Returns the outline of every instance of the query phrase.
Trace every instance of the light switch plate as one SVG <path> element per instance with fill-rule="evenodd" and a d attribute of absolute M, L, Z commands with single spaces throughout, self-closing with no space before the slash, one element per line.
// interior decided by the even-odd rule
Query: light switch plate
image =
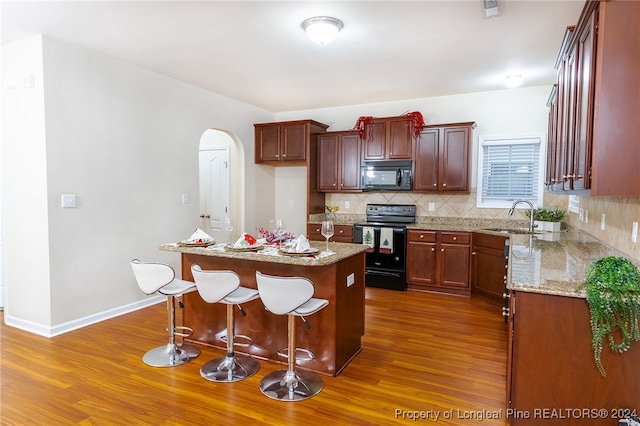
<path fill-rule="evenodd" d="M 76 195 L 74 194 L 62 194 L 61 197 L 61 207 L 64 208 L 76 208 Z"/>

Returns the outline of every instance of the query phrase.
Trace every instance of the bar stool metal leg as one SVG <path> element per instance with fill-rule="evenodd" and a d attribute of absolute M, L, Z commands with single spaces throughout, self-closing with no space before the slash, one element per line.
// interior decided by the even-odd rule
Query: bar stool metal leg
<path fill-rule="evenodd" d="M 288 358 L 287 369 L 273 372 L 264 377 L 260 384 L 260 389 L 264 395 L 270 398 L 283 401 L 295 401 L 307 399 L 314 396 L 320 392 L 323 387 L 323 383 L 321 379 L 316 373 L 308 371 L 295 369 L 296 348 L 295 343 L 295 315 L 288 314 Z"/>
<path fill-rule="evenodd" d="M 204 364 L 200 371 L 201 376 L 208 380 L 218 382 L 236 382 L 247 378 L 255 374 L 259 369 L 259 363 L 253 358 L 249 356 L 239 355 L 235 355 L 234 348 L 234 343 L 235 318 L 232 304 L 227 304 L 227 351 L 226 356 L 213 359 Z"/>
<path fill-rule="evenodd" d="M 177 345 L 175 339 L 176 334 L 175 317 L 175 296 L 169 295 L 167 298 L 168 324 L 169 341 L 167 345 L 156 348 L 149 351 L 143 356 L 143 362 L 148 365 L 154 367 L 170 367 L 185 364 L 200 354 L 200 350 L 196 346 L 184 344 L 180 346 Z"/>

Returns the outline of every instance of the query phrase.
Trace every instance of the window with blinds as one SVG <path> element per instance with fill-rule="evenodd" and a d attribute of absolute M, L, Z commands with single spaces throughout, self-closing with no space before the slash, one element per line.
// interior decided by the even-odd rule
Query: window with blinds
<path fill-rule="evenodd" d="M 479 137 L 478 193 L 477 202 L 477 207 L 500 208 L 510 207 L 515 200 L 529 200 L 536 206 L 541 206 L 543 197 L 544 135 L 527 136 L 493 137 Z"/>

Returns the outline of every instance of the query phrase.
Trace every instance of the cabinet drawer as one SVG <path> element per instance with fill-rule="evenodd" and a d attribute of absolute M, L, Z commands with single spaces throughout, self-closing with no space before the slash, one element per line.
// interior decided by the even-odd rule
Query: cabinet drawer
<path fill-rule="evenodd" d="M 334 236 L 337 237 L 348 237 L 353 238 L 353 226 L 347 225 L 334 225 Z"/>
<path fill-rule="evenodd" d="M 437 232 L 435 231 L 411 230 L 408 230 L 408 242 L 436 242 L 436 238 Z"/>
<path fill-rule="evenodd" d="M 334 235 L 329 241 L 344 242 L 353 242 L 353 226 L 349 225 L 334 225 Z M 321 223 L 308 223 L 307 228 L 307 238 L 311 240 L 318 241 L 325 241 L 325 237 L 321 233 Z"/>
<path fill-rule="evenodd" d="M 469 233 L 461 233 L 445 232 L 441 232 L 441 243 L 452 244 L 459 244 L 463 245 L 464 244 L 469 245 L 470 243 L 471 237 Z"/>

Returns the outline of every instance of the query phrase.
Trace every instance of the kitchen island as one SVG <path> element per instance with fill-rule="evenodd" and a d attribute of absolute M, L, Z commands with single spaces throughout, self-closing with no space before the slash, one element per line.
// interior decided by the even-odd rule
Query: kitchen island
<path fill-rule="evenodd" d="M 312 351 L 316 357 L 311 360 L 298 360 L 297 364 L 302 368 L 333 376 L 338 375 L 361 350 L 361 339 L 364 334 L 364 297 L 365 247 L 358 244 L 332 243 L 328 246 L 335 253 L 327 255 L 321 251 L 327 246 L 323 243 L 311 242 L 311 246 L 320 250 L 316 258 L 287 256 L 278 253 L 276 247 L 266 247 L 261 250 L 244 252 L 227 250 L 221 245 L 204 248 L 179 246 L 175 244 L 164 244 L 159 249 L 181 253 L 182 279 L 193 281 L 191 266 L 198 263 L 204 270 L 233 270 L 240 276 L 242 287 L 257 288 L 255 276 L 256 271 L 275 276 L 296 276 L 309 278 L 315 286 L 314 297 L 328 299 L 329 305 L 307 319 L 312 328 L 306 329 L 300 321 L 296 329 L 296 346 Z M 259 299 L 242 305 L 247 316 L 236 315 L 235 328 L 236 335 L 247 335 L 253 340 L 253 345 L 245 348 L 237 347 L 237 351 L 259 358 L 286 364 L 286 359 L 276 353 L 287 346 L 287 317 L 275 315 L 267 311 Z M 213 304 L 205 303 L 196 291 L 184 295 L 184 324 L 194 329 L 194 334 L 185 340 L 190 342 L 225 349 L 227 344 L 220 339 L 226 334 L 226 306 L 219 303 Z"/>
<path fill-rule="evenodd" d="M 627 256 L 584 232 L 571 229 L 558 234 L 512 235 L 508 286 L 510 297 L 507 391 L 510 424 L 515 425 L 562 425 L 571 424 L 590 425 L 617 424 L 619 419 L 624 417 L 625 409 L 640 414 L 640 342 L 633 342 L 631 349 L 624 353 L 613 353 L 605 340 L 602 360 L 607 376 L 602 377 L 594 362 L 591 341 L 590 314 L 584 291 L 576 290 L 583 281 L 588 266 L 594 261 L 607 256 Z M 543 238 L 554 237 L 550 241 Z"/>

